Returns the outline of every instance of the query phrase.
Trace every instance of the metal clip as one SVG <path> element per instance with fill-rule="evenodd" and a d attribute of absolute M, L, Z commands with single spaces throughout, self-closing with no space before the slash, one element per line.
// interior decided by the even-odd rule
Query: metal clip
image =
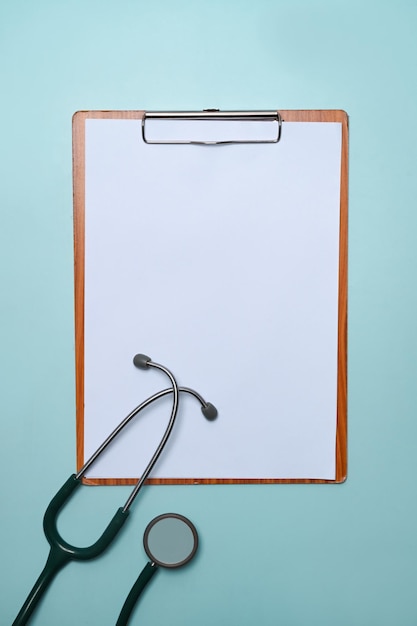
<path fill-rule="evenodd" d="M 253 144 L 277 143 L 281 140 L 282 125 L 282 117 L 278 111 L 221 111 L 217 109 L 209 109 L 201 111 L 185 111 L 171 112 L 163 111 L 159 112 L 155 111 L 148 111 L 144 113 L 142 120 L 142 137 L 144 142 L 148 144 L 169 144 L 210 145 Z M 272 122 L 276 123 L 276 133 L 270 138 L 252 139 L 254 138 L 242 139 L 210 140 L 180 139 L 150 139 L 146 134 L 146 120 L 177 121 L 228 121 L 261 122 Z"/>

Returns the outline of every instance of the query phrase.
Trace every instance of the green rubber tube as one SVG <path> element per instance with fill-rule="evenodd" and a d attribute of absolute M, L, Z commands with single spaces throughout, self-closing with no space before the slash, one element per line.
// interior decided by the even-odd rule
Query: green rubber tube
<path fill-rule="evenodd" d="M 159 567 L 154 563 L 148 562 L 132 587 L 125 601 L 116 624 L 116 626 L 126 626 L 129 620 L 136 603 L 143 591 L 145 587 Z"/>
<path fill-rule="evenodd" d="M 70 544 L 63 539 L 57 529 L 57 518 L 61 509 L 77 487 L 81 484 L 81 479 L 77 479 L 74 473 L 68 479 L 54 497 L 46 510 L 43 523 L 45 535 L 51 547 L 49 555 L 45 565 L 35 584 L 24 603 L 12 626 L 25 626 L 43 595 L 58 572 L 71 560 L 88 560 L 99 556 L 111 543 L 127 519 L 129 512 L 120 507 L 99 539 L 90 546 L 81 548 Z"/>

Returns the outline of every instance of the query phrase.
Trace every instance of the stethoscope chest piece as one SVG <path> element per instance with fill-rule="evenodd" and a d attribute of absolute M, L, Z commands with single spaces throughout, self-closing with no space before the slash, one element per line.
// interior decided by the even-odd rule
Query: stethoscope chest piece
<path fill-rule="evenodd" d="M 145 529 L 143 541 L 145 551 L 150 560 L 144 568 L 130 590 L 120 613 L 116 626 L 126 626 L 134 609 L 136 603 L 146 586 L 157 570 L 159 566 L 166 568 L 178 568 L 188 563 L 194 557 L 198 547 L 198 536 L 196 528 L 188 518 L 175 513 L 167 513 L 154 518 Z"/>
<path fill-rule="evenodd" d="M 157 517 L 152 520 L 145 529 L 144 538 L 144 548 L 150 560 L 160 566 L 168 568 L 175 568 L 187 564 L 194 556 L 198 547 L 198 535 L 195 527 L 190 520 L 180 514 L 169 513 Z"/>

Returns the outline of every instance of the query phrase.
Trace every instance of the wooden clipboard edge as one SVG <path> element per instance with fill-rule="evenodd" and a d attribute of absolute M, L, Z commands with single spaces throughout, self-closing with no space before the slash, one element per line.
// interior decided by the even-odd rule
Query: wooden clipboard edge
<path fill-rule="evenodd" d="M 85 117 L 82 113 L 75 113 L 72 119 L 73 177 L 73 203 L 74 209 L 73 213 L 74 245 L 74 307 L 75 329 L 75 380 L 76 402 L 76 462 L 77 470 L 82 467 L 84 455 L 84 319 L 84 287 L 85 283 L 84 270 L 85 248 L 85 139 L 84 125 Z"/>
<path fill-rule="evenodd" d="M 339 254 L 339 289 L 338 332 L 338 394 L 336 444 L 336 483 L 343 483 L 347 478 L 347 414 L 348 410 L 347 399 L 348 371 L 347 367 L 348 361 L 348 156 L 349 152 L 348 129 L 348 115 L 344 112 L 340 112 L 344 118 L 342 122 L 342 143 L 340 225 Z"/>
<path fill-rule="evenodd" d="M 160 485 L 235 484 L 341 484 L 347 479 L 347 295 L 348 273 L 348 114 L 342 110 L 280 110 L 283 122 L 340 122 L 342 129 L 341 181 L 339 252 L 339 295 L 338 328 L 337 420 L 335 453 L 336 461 L 336 476 L 334 480 L 316 479 L 255 479 L 251 478 L 229 479 L 186 478 L 148 479 L 145 484 Z M 73 185 L 74 219 L 75 340 L 76 396 L 76 458 L 77 472 L 84 465 L 84 290 L 85 284 L 84 271 L 85 249 L 85 119 L 142 119 L 144 111 L 139 111 L 78 111 L 73 116 Z M 133 485 L 137 478 L 117 479 L 106 479 L 84 478 L 83 483 L 87 485 Z"/>
<path fill-rule="evenodd" d="M 74 240 L 74 300 L 75 334 L 76 423 L 76 462 L 77 472 L 83 466 L 84 462 L 84 308 L 85 276 L 84 271 L 85 265 L 85 119 L 99 119 L 103 118 L 120 119 L 142 119 L 144 111 L 79 111 L 73 114 L 72 123 L 73 153 L 73 198 L 74 212 L 73 216 Z M 105 484 L 121 484 L 119 480 L 106 479 Z M 83 479 L 84 484 L 90 484 L 89 479 Z M 94 480 L 92 484 L 99 484 Z M 128 484 L 136 481 L 132 480 Z"/>

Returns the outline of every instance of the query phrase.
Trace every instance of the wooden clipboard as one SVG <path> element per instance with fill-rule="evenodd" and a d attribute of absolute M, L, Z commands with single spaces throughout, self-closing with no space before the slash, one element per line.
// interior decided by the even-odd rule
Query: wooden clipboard
<path fill-rule="evenodd" d="M 148 189 L 147 202 L 149 203 L 149 198 L 155 197 L 156 201 L 161 198 L 159 187 L 164 181 L 164 172 L 156 164 L 158 161 L 154 161 L 154 165 L 148 166 L 148 158 L 140 167 L 126 168 L 123 170 L 126 157 L 122 153 L 117 139 L 114 145 L 111 144 L 112 137 L 117 136 L 120 129 L 126 130 L 130 123 L 136 142 L 144 142 L 140 134 L 144 111 L 80 111 L 73 115 L 74 249 L 75 249 L 76 428 L 77 428 L 77 468 L 80 469 L 97 442 L 89 443 L 90 450 L 86 450 L 86 432 L 91 439 L 92 428 L 89 422 L 91 420 L 91 412 L 94 413 L 94 401 L 91 398 L 97 398 L 101 392 L 105 395 L 107 392 L 111 401 L 113 401 L 113 380 L 117 386 L 117 377 L 120 369 L 117 364 L 120 357 L 118 346 L 127 341 L 120 328 L 123 328 L 124 320 L 113 319 L 103 326 L 102 338 L 109 338 L 113 333 L 109 331 L 113 326 L 116 342 L 107 354 L 105 341 L 103 342 L 103 352 L 97 354 L 98 371 L 95 372 L 94 358 L 91 357 L 94 348 L 87 350 L 89 335 L 100 325 L 102 317 L 105 317 L 107 306 L 100 302 L 100 294 L 88 300 L 93 285 L 107 280 L 102 274 L 100 268 L 98 270 L 94 260 L 94 246 L 91 244 L 96 234 L 99 239 L 103 233 L 100 220 L 100 207 L 97 206 L 97 198 L 101 198 L 101 181 L 113 198 L 115 219 L 125 219 L 124 215 L 137 211 L 148 215 L 153 209 L 149 204 L 145 207 L 141 206 L 141 175 L 146 175 L 149 180 L 149 172 L 154 179 L 150 190 Z M 268 475 L 254 475 L 253 467 L 245 474 L 245 458 L 253 458 L 251 446 L 257 449 L 254 454 L 258 455 L 260 465 L 263 463 L 263 454 L 271 456 L 271 451 L 263 453 L 263 444 L 256 441 L 256 428 L 262 429 L 262 415 L 267 414 L 264 407 L 260 414 L 252 409 L 256 406 L 256 397 L 251 402 L 253 403 L 251 414 L 238 417 L 243 421 L 232 426 L 225 440 L 226 443 L 222 452 L 222 426 L 212 426 L 217 429 L 216 436 L 219 436 L 215 444 L 216 437 L 210 442 L 211 433 L 208 430 L 212 425 L 207 426 L 207 454 L 212 456 L 212 468 L 216 467 L 216 453 L 219 459 L 219 463 L 228 469 L 215 475 L 210 474 L 210 469 L 207 472 L 198 471 L 184 472 L 182 471 L 154 476 L 146 481 L 152 484 L 210 484 L 211 483 L 343 483 L 347 476 L 347 268 L 348 268 L 348 242 L 347 242 L 347 233 L 348 233 L 348 117 L 344 111 L 288 111 L 287 109 L 279 112 L 282 120 L 282 139 L 273 147 L 268 147 L 268 154 L 272 154 L 271 150 L 282 150 L 286 140 L 286 129 L 289 129 L 291 124 L 295 123 L 302 133 L 304 128 L 314 133 L 318 129 L 323 129 L 324 137 L 326 136 L 326 129 L 331 127 L 340 137 L 339 143 L 330 138 L 329 145 L 337 157 L 336 160 L 338 171 L 337 180 L 337 204 L 333 201 L 333 213 L 337 213 L 337 239 L 334 225 L 332 239 L 337 241 L 329 244 L 330 249 L 333 245 L 337 246 L 337 254 L 333 248 L 333 278 L 332 281 L 333 307 L 333 323 L 336 328 L 337 336 L 333 343 L 329 339 L 329 364 L 322 367 L 335 370 L 330 376 L 331 381 L 334 376 L 334 389 L 329 389 L 335 400 L 334 415 L 327 416 L 330 422 L 334 421 L 334 430 L 330 436 L 330 444 L 327 444 L 327 454 L 330 447 L 334 454 L 334 469 L 320 471 L 316 474 L 308 475 L 308 469 L 297 474 L 297 464 L 294 464 L 294 474 L 282 476 L 279 472 L 275 476 L 272 463 L 270 471 L 268 466 Z M 208 368 L 204 364 L 206 356 L 198 351 L 195 346 L 188 347 L 189 357 L 196 357 L 197 365 L 192 364 L 188 373 L 198 372 L 198 365 L 201 365 L 201 372 L 207 376 L 207 371 L 210 371 L 210 384 L 207 384 L 212 393 L 221 388 L 221 393 L 225 393 L 222 406 L 219 407 L 218 423 L 221 424 L 221 420 L 229 420 L 237 419 L 231 408 L 233 404 L 233 397 L 228 405 L 229 397 L 227 395 L 227 380 L 223 380 L 223 372 L 221 366 L 216 374 L 215 367 Z M 262 381 L 253 380 L 246 372 L 251 368 L 256 370 L 262 366 L 262 362 L 254 362 L 254 347 L 249 350 L 244 344 L 248 337 L 242 338 L 242 352 L 236 355 L 236 350 L 233 353 L 238 368 L 249 352 L 249 361 L 236 376 L 241 376 L 243 394 L 251 394 L 251 385 L 253 385 L 253 395 L 263 396 L 258 384 Z M 198 155 L 203 155 L 203 152 L 196 152 L 196 150 L 206 151 L 204 157 L 225 159 L 214 178 L 222 181 L 222 190 L 228 189 L 228 181 L 224 179 L 224 169 L 230 166 L 226 156 L 229 148 L 205 146 L 197 149 L 195 146 L 181 146 L 180 150 L 194 150 L 193 161 L 197 161 L 195 167 L 198 167 Z M 314 198 L 314 183 L 307 181 L 309 166 L 303 169 L 303 163 L 299 164 L 295 157 L 291 172 L 295 178 L 288 183 L 289 192 L 311 184 L 312 207 L 320 207 L 320 198 Z M 122 236 L 119 231 L 113 235 L 110 220 L 108 228 L 101 243 L 102 249 L 108 250 L 108 255 L 114 254 L 113 263 L 106 264 L 108 275 L 114 271 L 117 272 L 118 252 L 114 253 L 118 246 L 123 246 Z M 83 481 L 88 484 L 132 484 L 137 477 L 137 472 L 122 475 L 108 475 L 105 468 L 104 473 L 90 474 Z M 131 203 L 130 199 L 124 196 L 119 204 L 117 189 L 119 189 L 122 197 L 124 185 L 138 185 L 138 198 Z M 186 380 L 184 382 L 176 369 L 176 347 L 174 339 L 171 351 L 167 348 L 167 354 L 173 355 L 165 364 L 177 374 L 183 385 L 194 386 Z M 147 348 L 142 349 L 141 345 L 135 345 L 135 337 L 132 338 L 132 356 L 137 352 L 148 352 L 155 361 L 162 362 L 161 358 Z M 184 203 L 192 203 L 194 200 L 187 195 L 187 190 L 184 190 L 184 180 L 178 179 L 176 193 L 183 196 Z M 275 410 L 275 396 L 285 395 L 286 389 L 282 388 L 279 394 L 279 389 L 268 389 L 271 411 Z M 176 446 L 181 446 L 181 438 L 186 427 L 182 425 L 178 436 L 167 452 L 168 457 L 173 454 Z M 167 218 L 170 221 L 171 228 L 177 228 L 183 231 L 187 224 L 181 223 L 181 216 L 176 221 L 168 211 Z M 122 122 L 122 125 L 113 124 L 111 133 L 102 140 L 100 132 L 108 122 Z M 98 418 L 96 424 L 103 428 L 101 417 L 106 402 L 98 401 Z M 248 159 L 256 159 L 256 149 L 262 150 L 262 146 L 251 146 L 248 152 Z M 304 455 L 309 449 L 308 437 L 312 437 L 307 432 L 300 455 Z M 155 324 L 164 323 L 164 318 L 159 311 L 153 312 Z M 159 289 L 161 287 L 161 275 L 156 270 L 152 280 Z M 126 412 L 122 406 L 115 417 L 115 424 L 124 418 Z M 248 183 L 232 172 L 230 173 L 234 186 L 242 180 L 242 184 Z M 109 374 L 109 379 L 104 381 L 101 387 L 100 382 L 96 380 L 104 371 Z M 257 249 L 247 250 L 247 255 L 250 255 L 255 259 L 262 253 Z M 103 296 L 107 304 L 112 298 L 119 299 L 120 292 Z M 306 372 L 314 372 L 314 360 L 311 355 L 310 369 L 302 368 L 306 380 Z M 299 384 L 299 394 L 302 394 L 306 381 L 301 378 L 294 385 Z M 153 274 L 152 260 L 147 256 L 147 272 L 151 275 Z M 320 378 L 318 384 L 311 384 L 311 393 L 316 401 L 316 389 L 320 386 Z M 195 408 L 187 407 L 187 415 L 178 419 L 189 423 L 188 413 L 195 411 Z M 145 423 L 145 418 L 138 418 L 138 441 L 141 439 L 141 422 Z M 204 446 L 196 450 L 196 465 L 198 460 L 197 457 L 205 456 Z M 284 427 L 277 425 L 277 440 L 281 446 L 281 435 Z M 236 465 L 240 467 L 236 474 L 233 472 L 233 459 L 230 461 L 230 456 L 236 456 Z M 134 392 L 137 394 L 137 402 L 130 404 L 131 408 L 145 398 L 140 395 L 140 389 Z M 123 393 L 131 383 L 120 382 L 120 390 L 117 393 Z M 314 325 L 311 325 L 311 312 L 305 312 L 309 316 L 310 336 L 314 335 Z M 304 349 L 307 354 L 309 349 L 307 345 L 305 348 L 298 346 L 295 354 L 303 354 Z M 314 233 L 316 248 L 312 248 L 312 255 L 315 255 L 314 249 L 317 250 L 317 243 L 321 244 L 318 238 L 320 233 Z M 281 209 L 274 204 L 274 198 L 270 199 L 274 215 Z M 155 233 L 158 226 L 157 220 L 150 225 L 150 232 Z M 240 154 L 247 148 L 233 147 L 233 154 Z M 155 242 L 155 255 L 165 254 L 163 250 L 159 250 L 158 242 Z M 175 314 L 181 318 L 181 306 L 175 305 Z M 184 258 L 178 261 L 180 267 L 185 267 L 188 259 Z M 214 344 L 217 341 L 220 321 L 213 336 Z M 166 259 L 167 266 L 177 259 L 171 255 Z M 293 379 L 297 377 L 297 365 L 293 363 Z M 270 342 L 272 345 L 275 339 L 275 332 L 264 343 Z M 314 169 L 315 153 L 311 153 L 311 168 Z M 186 237 L 182 239 L 182 251 L 188 245 Z M 295 428 L 288 437 L 292 442 L 297 431 Z M 204 433 L 197 431 L 192 436 L 205 438 Z M 318 321 L 317 333 L 326 332 Z M 111 185 L 107 179 L 113 176 L 112 172 L 116 172 L 115 179 Z M 192 233 L 199 229 L 198 223 L 193 222 Z M 298 401 L 298 392 L 293 392 L 294 402 L 296 405 Z M 322 188 L 326 187 L 326 173 L 323 174 Z M 319 319 L 322 315 L 321 309 L 314 309 Z M 165 164 L 170 157 L 165 151 L 163 163 Z M 230 289 L 230 298 L 240 298 Z M 165 381 L 157 381 L 160 389 L 165 386 Z M 120 451 L 116 451 L 116 457 L 125 455 L 121 448 Z M 153 336 L 145 328 L 143 337 Z M 175 160 L 177 152 L 175 147 L 172 151 L 172 158 Z M 143 231 L 137 234 L 140 241 L 145 236 Z M 306 256 L 306 270 L 310 266 L 308 254 Z M 103 368 L 103 360 L 109 359 L 105 371 Z M 276 186 L 279 186 L 279 170 L 276 175 Z M 159 146 L 149 146 L 149 150 L 159 150 Z M 228 289 L 221 290 L 224 297 L 227 297 Z M 315 462 L 320 466 L 320 459 L 313 461 L 311 467 L 314 467 Z M 327 167 L 328 161 L 323 157 L 323 167 Z M 233 188 L 227 201 L 233 200 Z M 335 273 L 337 274 L 337 291 L 335 292 Z M 291 321 L 291 313 L 287 313 L 285 319 Z M 280 358 L 278 345 L 276 358 L 278 363 Z M 290 406 L 291 396 L 288 397 L 286 406 Z M 99 434 L 98 443 L 103 439 L 103 433 Z M 151 388 L 144 387 L 143 392 L 148 393 Z M 278 341 L 285 341 L 284 332 Z M 131 374 L 139 380 L 140 373 Z M 247 236 L 252 223 L 247 224 Z M 140 289 L 140 282 L 137 285 L 135 280 L 135 289 Z M 299 185 L 296 179 L 299 166 Z M 126 221 L 126 229 L 129 231 L 129 220 Z M 320 391 L 322 396 L 325 395 L 325 387 Z M 95 166 L 95 159 L 103 163 Z M 199 217 L 192 213 L 192 221 Z M 263 308 L 255 302 L 254 308 Z M 239 383 L 230 389 L 239 389 Z M 263 260 L 267 266 L 271 259 Z M 316 419 L 320 429 L 320 416 Z M 304 431 L 298 433 L 303 440 Z M 249 181 L 252 185 L 256 185 L 256 180 Z M 322 284 L 319 279 L 315 284 L 320 286 Z M 283 373 L 283 366 L 276 368 Z M 323 217 L 323 229 L 327 220 Z M 149 304 L 149 298 L 145 301 L 145 307 Z M 319 344 L 310 348 L 313 352 Z M 208 398 L 216 404 L 216 398 Z M 146 420 L 150 423 L 154 418 L 146 418 Z M 317 188 L 318 196 L 323 189 Z M 248 424 L 253 418 L 255 425 Z M 252 226 L 256 227 L 256 220 L 253 220 Z M 212 242 L 215 253 L 216 242 Z M 191 249 L 194 248 L 195 243 L 190 243 Z M 141 324 L 140 309 L 138 323 Z M 232 256 L 233 242 L 230 242 Z M 95 386 L 92 392 L 86 390 Z M 297 416 L 292 415 L 291 419 L 296 420 Z M 247 431 L 241 436 L 241 429 Z M 151 447 L 149 450 L 149 457 L 153 451 Z M 94 210 L 99 217 L 94 218 Z M 272 258 L 272 263 L 277 262 L 277 259 Z M 149 316 L 144 322 L 149 324 Z M 206 341 L 210 351 L 210 341 Z M 201 384 L 197 374 L 197 384 Z M 200 391 L 203 395 L 207 393 L 202 389 Z M 222 463 L 221 454 L 226 460 Z M 166 342 L 161 344 L 165 350 Z M 104 176 L 103 171 L 111 174 Z M 172 188 L 166 192 L 172 194 Z M 190 172 L 190 179 L 195 172 Z M 117 284 L 117 277 L 112 284 Z M 181 282 L 181 276 L 178 277 L 179 284 Z M 261 333 L 262 329 L 258 328 L 257 332 Z M 210 334 L 210 328 L 207 328 L 207 333 Z M 261 325 L 258 318 L 256 324 Z M 129 359 L 129 367 L 131 367 L 131 359 Z M 292 467 L 289 459 L 288 467 Z M 311 427 L 314 433 L 314 423 Z M 96 345 L 99 340 L 95 337 Z M 167 417 L 167 410 L 165 406 L 165 413 Z M 299 275 L 297 279 L 301 284 Z M 211 355 L 213 361 L 216 357 Z M 212 193 L 208 188 L 207 193 Z M 262 236 L 265 237 L 266 229 Z M 329 294 L 324 297 L 324 302 Z M 184 457 L 184 452 L 179 452 Z M 135 148 L 127 148 L 128 151 Z M 245 170 L 247 173 L 253 170 Z M 132 178 L 133 182 L 127 182 Z M 114 369 L 111 362 L 114 361 Z M 317 159 L 321 158 L 319 153 Z M 272 427 L 267 425 L 266 429 Z M 101 293 L 104 293 L 105 286 Z M 223 226 L 219 224 L 219 229 Z M 274 285 L 271 286 L 273 292 Z M 303 411 L 302 406 L 299 411 Z M 152 425 L 148 427 L 152 430 Z M 233 226 L 230 226 L 232 232 Z M 111 210 L 107 214 L 111 214 Z M 320 304 L 324 308 L 324 304 Z"/>

